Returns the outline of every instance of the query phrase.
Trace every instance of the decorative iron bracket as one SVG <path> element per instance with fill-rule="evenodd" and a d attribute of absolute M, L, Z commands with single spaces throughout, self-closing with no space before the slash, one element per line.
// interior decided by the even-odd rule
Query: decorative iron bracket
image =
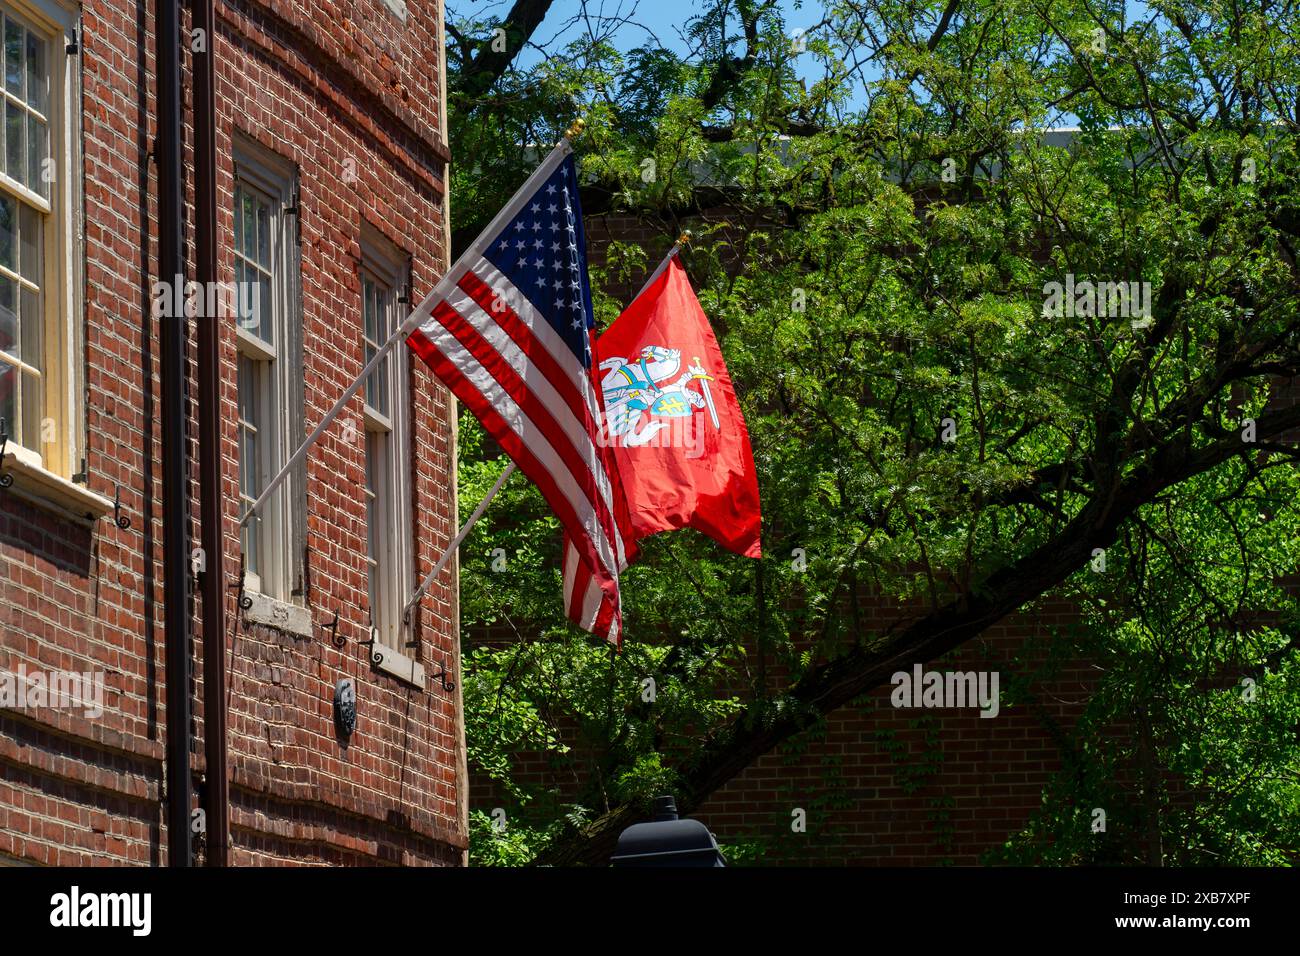
<path fill-rule="evenodd" d="M 126 530 L 131 527 L 131 522 L 130 518 L 122 514 L 121 510 L 120 493 L 120 486 L 115 486 L 114 511 L 114 522 L 119 529 Z"/>
<path fill-rule="evenodd" d="M 336 608 L 331 622 L 321 624 L 322 629 L 330 632 L 330 643 L 336 648 L 342 650 L 346 645 L 346 636 L 340 635 L 338 630 L 339 620 L 339 612 Z"/>
<path fill-rule="evenodd" d="M 372 625 L 370 628 L 370 640 L 366 641 L 358 641 L 358 644 L 369 648 L 369 656 L 372 665 L 378 665 L 382 663 L 384 659 L 383 654 L 375 649 L 377 642 L 377 628 Z"/>
<path fill-rule="evenodd" d="M 239 577 L 232 583 L 228 584 L 228 589 L 237 589 L 238 593 L 237 600 L 238 607 L 242 610 L 246 611 L 252 608 L 253 604 L 253 599 L 245 594 L 246 574 L 245 557 L 241 553 Z"/>
<path fill-rule="evenodd" d="M 447 680 L 446 662 L 445 659 L 440 664 L 440 669 L 439 673 L 435 675 L 431 675 L 431 680 L 438 680 L 444 691 L 449 693 L 455 690 L 457 684 Z"/>

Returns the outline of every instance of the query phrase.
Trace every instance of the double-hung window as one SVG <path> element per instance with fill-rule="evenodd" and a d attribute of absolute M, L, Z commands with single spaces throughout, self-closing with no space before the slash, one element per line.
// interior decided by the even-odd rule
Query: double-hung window
<path fill-rule="evenodd" d="M 26 462 L 66 478 L 77 468 L 77 439 L 81 426 L 79 364 L 73 361 L 79 342 L 78 256 L 74 254 L 73 210 L 79 205 L 78 181 L 73 164 L 79 154 L 79 116 L 68 116 L 69 89 L 75 93 L 76 71 L 69 68 L 65 43 L 75 36 L 75 13 L 53 1 L 17 3 L 0 1 L 0 420 L 0 430 Z"/>
<path fill-rule="evenodd" d="M 233 218 L 234 302 L 238 359 L 238 438 L 241 515 L 245 513 L 287 461 L 299 439 L 301 416 L 301 323 L 298 316 L 296 224 L 291 213 L 294 191 L 293 169 L 247 146 L 237 151 Z M 301 593 L 301 536 L 300 477 L 292 474 L 242 528 L 241 544 L 247 588 L 270 598 L 287 602 Z"/>
<path fill-rule="evenodd" d="M 364 409 L 365 443 L 366 561 L 371 621 L 380 643 L 404 654 L 402 608 L 413 587 L 411 488 L 408 372 L 409 354 L 401 343 L 384 358 L 366 381 Z M 363 358 L 367 363 L 405 318 L 405 307 L 399 300 L 406 285 L 406 266 L 395 252 L 376 240 L 363 244 L 363 262 L 360 274 Z"/>

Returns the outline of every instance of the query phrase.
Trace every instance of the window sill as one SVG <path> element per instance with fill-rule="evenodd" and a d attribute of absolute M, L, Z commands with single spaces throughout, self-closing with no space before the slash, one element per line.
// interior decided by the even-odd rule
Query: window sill
<path fill-rule="evenodd" d="M 304 607 L 282 601 L 251 591 L 245 591 L 243 596 L 252 602 L 250 607 L 243 611 L 244 622 L 269 627 L 290 635 L 306 638 L 312 637 L 312 623 L 310 611 Z"/>
<path fill-rule="evenodd" d="M 241 325 L 236 325 L 236 339 L 240 353 L 246 355 L 255 360 L 264 361 L 273 361 L 278 357 L 275 350 L 257 336 L 247 330 Z"/>
<path fill-rule="evenodd" d="M 0 493 L 16 495 L 38 506 L 89 525 L 114 510 L 114 505 L 112 500 L 50 472 L 43 467 L 39 455 L 8 441 L 4 446 L 0 471 L 13 478 L 13 485 Z"/>
<path fill-rule="evenodd" d="M 372 432 L 390 432 L 394 430 L 392 420 L 372 408 L 366 403 L 363 407 L 363 417 L 366 430 Z"/>
<path fill-rule="evenodd" d="M 417 661 L 398 650 L 376 643 L 372 648 L 371 662 L 374 669 L 388 674 L 423 691 L 425 687 L 425 674 L 423 666 Z"/>

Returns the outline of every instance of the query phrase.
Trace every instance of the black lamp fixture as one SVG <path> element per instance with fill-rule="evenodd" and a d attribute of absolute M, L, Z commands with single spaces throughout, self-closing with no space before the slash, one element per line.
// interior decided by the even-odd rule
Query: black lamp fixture
<path fill-rule="evenodd" d="M 610 864 L 615 867 L 726 867 L 726 862 L 716 840 L 704 824 L 696 820 L 679 818 L 674 797 L 666 795 L 654 798 L 652 821 L 629 826 L 620 836 Z"/>

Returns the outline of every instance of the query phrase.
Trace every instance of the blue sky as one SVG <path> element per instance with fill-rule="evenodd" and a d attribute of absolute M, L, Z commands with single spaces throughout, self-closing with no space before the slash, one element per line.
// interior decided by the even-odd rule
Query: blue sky
<path fill-rule="evenodd" d="M 686 0 L 588 0 L 588 8 L 593 17 L 600 16 L 612 19 L 625 18 L 630 20 L 612 35 L 619 49 L 631 49 L 655 39 L 664 46 L 683 55 L 689 50 L 682 36 L 685 22 L 701 13 L 701 4 Z M 553 50 L 586 35 L 582 22 L 572 22 L 583 6 L 578 0 L 557 0 L 532 38 L 538 44 Z M 514 0 L 448 0 L 450 18 L 505 16 Z M 778 0 L 791 34 L 801 27 L 811 26 L 822 16 L 821 0 L 809 3 L 799 0 Z M 530 51 L 520 58 L 520 64 L 528 65 L 540 59 L 537 51 Z M 809 66 L 808 77 L 814 76 L 814 62 L 811 54 L 802 54 Z"/>
<path fill-rule="evenodd" d="M 588 0 L 588 11 L 593 18 L 628 19 L 611 37 L 619 49 L 629 50 L 653 40 L 683 55 L 689 51 L 682 34 L 686 22 L 701 13 L 702 4 L 686 0 Z M 583 8 L 580 0 L 557 0 L 534 35 L 534 42 L 553 51 L 586 35 L 586 27 L 577 17 Z M 819 21 L 823 15 L 824 3 L 820 0 L 778 0 L 789 33 L 793 35 Z M 447 0 L 452 20 L 466 17 L 504 17 L 513 4 L 513 0 Z M 822 78 L 822 66 L 810 52 L 800 55 L 800 75 L 810 81 Z M 1131 24 L 1149 16 L 1149 10 L 1144 0 L 1126 0 L 1127 21 Z M 530 65 L 541 59 L 537 50 L 528 50 L 519 60 L 522 65 Z M 849 103 L 851 108 L 861 106 L 862 93 L 860 87 Z M 1066 124 L 1074 122 L 1073 117 L 1065 117 Z"/>

